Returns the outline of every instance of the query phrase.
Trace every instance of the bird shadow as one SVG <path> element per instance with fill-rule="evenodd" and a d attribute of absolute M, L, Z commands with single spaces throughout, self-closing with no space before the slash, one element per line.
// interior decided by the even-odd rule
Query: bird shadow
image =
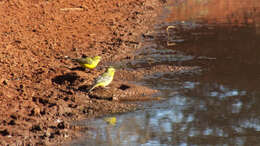
<path fill-rule="evenodd" d="M 98 88 L 93 89 L 93 91 L 89 92 L 89 89 L 92 87 L 89 85 L 83 85 L 78 88 L 79 91 L 88 93 L 89 98 L 93 99 L 106 100 L 112 101 L 112 98 L 114 97 L 110 96 L 106 96 L 102 94 L 105 90 L 102 88 L 96 87 Z"/>
<path fill-rule="evenodd" d="M 70 70 L 75 71 L 76 70 L 83 71 L 87 70 L 83 67 L 72 67 L 74 68 L 70 68 Z"/>
<path fill-rule="evenodd" d="M 65 73 L 67 74 L 57 76 L 52 79 L 52 83 L 53 82 L 60 85 L 64 84 L 69 83 L 70 85 L 75 83 L 77 79 L 78 80 L 80 77 L 74 72 L 70 73 Z"/>
<path fill-rule="evenodd" d="M 112 101 L 113 99 L 113 97 L 112 96 L 106 97 L 100 96 L 93 94 L 89 94 L 89 98 L 93 99 L 104 100 Z"/>
<path fill-rule="evenodd" d="M 79 86 L 78 89 L 79 91 L 89 93 L 89 89 L 92 87 L 89 85 L 81 85 L 83 86 Z"/>

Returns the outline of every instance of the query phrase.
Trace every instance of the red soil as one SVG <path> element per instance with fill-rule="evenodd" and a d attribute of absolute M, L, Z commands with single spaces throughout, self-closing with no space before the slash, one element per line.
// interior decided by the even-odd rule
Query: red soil
<path fill-rule="evenodd" d="M 0 145 L 4 145 L 8 144 L 15 145 L 30 144 L 45 145 L 61 143 L 66 140 L 70 140 L 78 136 L 77 128 L 68 125 L 71 120 L 78 120 L 83 118 L 97 116 L 110 113 L 130 111 L 134 109 L 135 105 L 118 102 L 121 97 L 116 96 L 114 101 L 114 94 L 110 96 L 112 100 L 95 98 L 87 93 L 85 89 L 91 85 L 94 78 L 104 71 L 104 68 L 86 72 L 78 70 L 71 70 L 66 67 L 78 67 L 64 56 L 74 57 L 89 56 L 99 55 L 102 56 L 101 66 L 113 62 L 133 58 L 133 53 L 138 47 L 139 43 L 138 36 L 146 31 L 152 26 L 154 19 L 162 6 L 164 1 L 160 0 L 94 0 L 84 1 L 80 0 L 68 1 L 31 0 L 0 1 L 0 81 Z M 113 92 L 125 92 L 120 88 L 123 83 L 119 81 L 121 77 L 117 79 L 117 74 L 115 80 L 111 86 Z M 157 92 L 143 87 L 146 93 L 152 93 Z M 140 94 L 137 90 L 133 95 L 136 97 Z M 129 85 L 129 87 L 135 87 L 136 85 Z"/>

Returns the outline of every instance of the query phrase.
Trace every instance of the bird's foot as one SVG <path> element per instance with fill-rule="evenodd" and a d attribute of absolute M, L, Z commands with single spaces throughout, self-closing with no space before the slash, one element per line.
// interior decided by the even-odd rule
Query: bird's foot
<path fill-rule="evenodd" d="M 106 90 L 110 89 L 110 87 L 102 87 Z"/>

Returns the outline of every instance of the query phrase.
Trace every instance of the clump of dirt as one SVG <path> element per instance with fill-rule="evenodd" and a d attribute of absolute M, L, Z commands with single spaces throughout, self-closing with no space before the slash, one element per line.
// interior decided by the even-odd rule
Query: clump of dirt
<path fill-rule="evenodd" d="M 92 95 L 87 92 L 93 81 L 98 75 L 104 71 L 102 67 L 123 59 L 133 59 L 133 52 L 137 49 L 140 44 L 138 40 L 139 33 L 145 33 L 153 23 L 155 17 L 164 3 L 164 1 L 158 0 L 112 0 L 67 1 L 52 1 L 44 0 L 32 1 L 28 0 L 20 1 L 17 0 L 13 1 L 0 1 L 0 48 L 0 136 L 0 145 L 25 145 L 29 144 L 36 145 L 42 145 L 55 144 L 63 142 L 79 136 L 78 128 L 69 126 L 69 121 L 111 113 L 131 111 L 135 109 L 135 105 L 131 104 L 121 103 L 120 101 L 128 98 L 130 94 L 135 97 L 140 97 L 144 92 L 149 95 L 155 92 L 150 89 L 127 83 L 127 79 L 119 78 L 114 81 L 109 90 L 97 89 Z M 100 64 L 100 68 L 89 71 L 78 70 L 78 66 L 64 56 L 68 56 L 72 58 L 83 56 L 93 56 L 98 55 L 102 56 L 102 60 Z M 106 97 L 98 95 L 99 91 L 108 92 Z M 120 79 L 125 81 L 120 82 Z"/>

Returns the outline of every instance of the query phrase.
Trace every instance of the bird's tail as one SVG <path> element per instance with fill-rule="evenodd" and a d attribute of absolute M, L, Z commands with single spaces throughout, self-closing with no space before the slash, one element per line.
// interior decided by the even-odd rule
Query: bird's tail
<path fill-rule="evenodd" d="M 73 58 L 69 58 L 74 62 L 79 62 L 78 59 Z"/>
<path fill-rule="evenodd" d="M 90 92 L 98 86 L 98 84 L 95 85 L 90 89 L 87 91 Z"/>
<path fill-rule="evenodd" d="M 73 62 L 80 62 L 78 58 L 72 58 L 68 56 L 66 56 L 63 58 L 71 60 Z"/>

